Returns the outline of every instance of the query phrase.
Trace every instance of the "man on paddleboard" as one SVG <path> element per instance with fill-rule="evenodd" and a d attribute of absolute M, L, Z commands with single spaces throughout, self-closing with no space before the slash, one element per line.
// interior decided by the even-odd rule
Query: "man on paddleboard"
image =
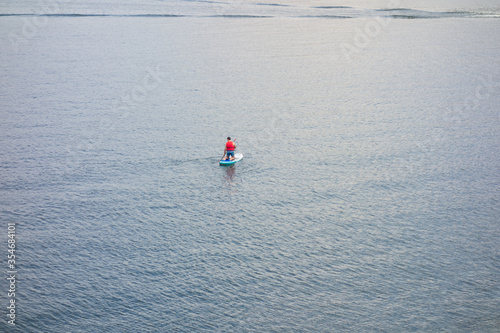
<path fill-rule="evenodd" d="M 234 160 L 234 150 L 236 149 L 236 145 L 235 144 L 231 139 L 230 137 L 227 137 L 227 140 L 224 152 L 226 156 L 226 160 Z"/>

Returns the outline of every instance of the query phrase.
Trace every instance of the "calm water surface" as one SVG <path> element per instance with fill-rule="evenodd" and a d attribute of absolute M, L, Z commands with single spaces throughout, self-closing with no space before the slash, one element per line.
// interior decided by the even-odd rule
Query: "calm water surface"
<path fill-rule="evenodd" d="M 2 5 L 0 88 L 0 216 L 5 236 L 8 222 L 16 222 L 18 279 L 16 328 L 6 324 L 6 279 L 2 279 L 2 332 L 496 332 L 500 329 L 499 163 L 500 41 L 499 5 L 484 2 L 468 8 L 463 3 L 391 7 L 386 3 L 358 4 L 294 1 L 283 6 L 260 3 L 160 2 L 99 4 L 90 1 L 77 5 L 61 2 L 50 11 L 28 2 Z M 218 166 L 227 135 L 234 137 L 244 160 L 230 168 Z"/>

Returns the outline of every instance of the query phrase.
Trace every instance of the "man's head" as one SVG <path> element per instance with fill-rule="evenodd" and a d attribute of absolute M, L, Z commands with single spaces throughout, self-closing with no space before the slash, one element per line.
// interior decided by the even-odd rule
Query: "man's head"
<path fill-rule="evenodd" d="M 229 137 L 227 137 L 227 140 L 231 140 L 231 138 Z"/>

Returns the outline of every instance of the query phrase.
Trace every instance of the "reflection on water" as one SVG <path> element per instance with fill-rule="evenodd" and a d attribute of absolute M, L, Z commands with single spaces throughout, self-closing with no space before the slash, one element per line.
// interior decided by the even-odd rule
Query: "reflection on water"
<path fill-rule="evenodd" d="M 225 196 L 227 194 L 235 194 L 237 191 L 238 184 L 237 179 L 237 171 L 236 173 L 237 168 L 236 165 L 230 165 L 232 166 L 220 167 L 223 169 L 222 172 L 222 184 L 223 192 L 225 192 Z"/>
<path fill-rule="evenodd" d="M 233 183 L 236 175 L 236 170 L 235 165 L 230 165 L 232 166 L 224 167 L 225 172 L 224 172 L 223 176 L 227 183 Z"/>

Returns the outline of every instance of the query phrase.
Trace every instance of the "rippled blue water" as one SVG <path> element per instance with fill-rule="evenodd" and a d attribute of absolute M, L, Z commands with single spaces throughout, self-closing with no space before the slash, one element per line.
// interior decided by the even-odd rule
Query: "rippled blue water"
<path fill-rule="evenodd" d="M 7 325 L 5 293 L 9 287 L 2 278 L 2 331 L 37 332 L 461 332 L 497 332 L 500 326 L 499 161 L 500 44 L 498 6 L 485 2 L 472 6 L 452 5 L 391 6 L 387 3 L 334 4 L 327 1 L 278 3 L 208 2 L 185 1 L 84 3 L 25 2 L 2 5 L 0 91 L 0 216 L 5 236 L 8 222 L 16 222 L 18 264 L 16 328 Z M 244 159 L 232 168 L 218 166 L 227 135 L 233 136 Z"/>

